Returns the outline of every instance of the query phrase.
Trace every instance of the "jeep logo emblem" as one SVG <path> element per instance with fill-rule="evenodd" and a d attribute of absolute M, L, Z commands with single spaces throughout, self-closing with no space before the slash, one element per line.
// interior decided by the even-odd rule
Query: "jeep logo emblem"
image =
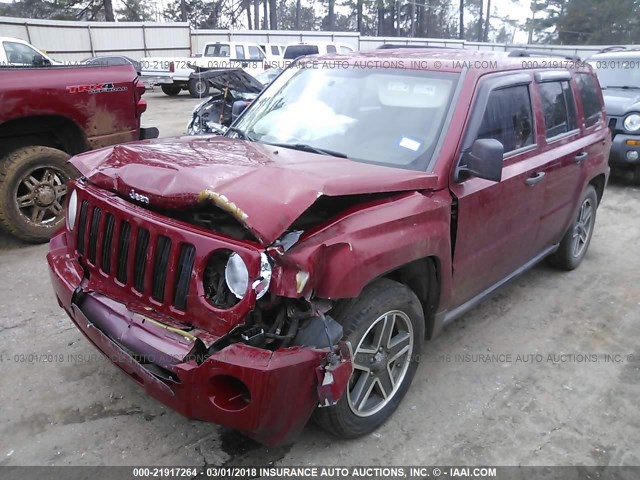
<path fill-rule="evenodd" d="M 148 196 L 139 194 L 132 189 L 129 194 L 129 197 L 134 200 L 138 201 L 142 203 L 149 204 L 149 200 Z"/>

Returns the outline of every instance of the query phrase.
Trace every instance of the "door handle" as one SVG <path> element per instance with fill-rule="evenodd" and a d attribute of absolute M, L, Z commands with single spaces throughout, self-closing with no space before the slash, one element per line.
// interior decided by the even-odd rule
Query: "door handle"
<path fill-rule="evenodd" d="M 579 163 L 587 159 L 588 157 L 588 152 L 582 152 L 578 154 L 574 157 L 574 158 L 577 163 Z"/>
<path fill-rule="evenodd" d="M 532 186 L 538 183 L 544 178 L 545 174 L 545 172 L 536 172 L 534 176 L 527 178 L 525 182 L 527 185 Z"/>

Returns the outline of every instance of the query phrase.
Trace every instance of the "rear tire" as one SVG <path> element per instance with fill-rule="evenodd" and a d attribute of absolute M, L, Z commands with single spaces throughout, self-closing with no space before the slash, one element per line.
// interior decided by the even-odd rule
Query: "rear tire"
<path fill-rule="evenodd" d="M 182 89 L 180 86 L 172 85 L 161 85 L 161 88 L 162 92 L 169 96 L 175 96 L 179 95 Z"/>
<path fill-rule="evenodd" d="M 408 287 L 383 277 L 365 288 L 358 298 L 344 303 L 331 314 L 343 325 L 344 339 L 351 342 L 354 354 L 353 360 L 354 372 L 342 397 L 335 406 L 318 408 L 315 414 L 315 420 L 322 428 L 342 438 L 353 438 L 370 433 L 387 420 L 395 410 L 408 390 L 416 371 L 425 335 L 425 325 L 422 307 L 416 296 Z"/>
<path fill-rule="evenodd" d="M 572 270 L 578 267 L 584 258 L 588 249 L 592 236 L 595 225 L 596 215 L 598 200 L 595 188 L 591 185 L 588 185 L 581 198 L 579 210 L 577 215 L 563 238 L 557 251 L 547 258 L 548 263 L 554 267 L 565 270 Z"/>
<path fill-rule="evenodd" d="M 64 208 L 67 189 L 66 185 L 69 180 L 78 176 L 78 172 L 68 161 L 69 155 L 63 151 L 48 147 L 36 146 L 17 149 L 0 160 L 0 226 L 9 233 L 24 241 L 34 243 L 46 242 L 64 222 Z"/>
<path fill-rule="evenodd" d="M 210 86 L 208 82 L 201 79 L 193 78 L 188 81 L 188 89 L 190 94 L 192 98 L 201 98 L 208 97 L 210 90 Z"/>

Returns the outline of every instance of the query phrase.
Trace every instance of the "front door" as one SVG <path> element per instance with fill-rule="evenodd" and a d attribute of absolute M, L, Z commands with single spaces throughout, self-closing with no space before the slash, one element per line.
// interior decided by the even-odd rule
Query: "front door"
<path fill-rule="evenodd" d="M 459 306 L 492 286 L 526 263 L 535 256 L 535 242 L 544 195 L 545 178 L 542 169 L 545 160 L 540 153 L 539 144 L 530 92 L 533 76 L 527 72 L 496 79 L 485 80 L 485 85 L 481 84 L 473 109 L 481 109 L 470 116 L 464 137 L 463 150 L 468 148 L 476 138 L 493 138 L 499 140 L 504 146 L 502 181 L 494 182 L 474 177 L 454 181 L 450 188 L 457 202 L 457 214 L 453 262 L 454 307 Z M 460 161 L 464 162 L 464 155 L 460 154 Z M 474 117 L 478 125 L 474 126 Z"/>

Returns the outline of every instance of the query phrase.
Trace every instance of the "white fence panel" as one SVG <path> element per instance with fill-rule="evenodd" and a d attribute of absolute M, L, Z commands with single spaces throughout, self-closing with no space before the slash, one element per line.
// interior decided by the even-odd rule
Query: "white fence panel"
<path fill-rule="evenodd" d="M 63 61 L 77 61 L 96 55 L 121 54 L 137 59 L 147 56 L 187 56 L 191 53 L 190 36 L 190 28 L 186 22 L 167 23 L 143 22 L 83 22 L 40 20 L 0 17 L 0 36 L 8 36 L 24 39 L 56 59 Z"/>
<path fill-rule="evenodd" d="M 191 49 L 191 33 L 187 24 L 179 23 L 164 23 L 160 24 L 152 23 L 145 23 L 144 26 L 146 42 L 149 51 L 152 52 L 158 49 L 173 50 L 182 50 L 183 54 L 188 54 Z"/>
<path fill-rule="evenodd" d="M 0 36 L 4 36 L 16 38 L 24 40 L 29 42 L 29 36 L 27 27 L 23 24 L 17 23 L 3 23 L 2 21 L 4 17 L 0 17 Z"/>
<path fill-rule="evenodd" d="M 95 55 L 122 54 L 138 59 L 147 56 L 188 56 L 192 53 L 201 53 L 206 42 L 227 41 L 240 41 L 283 44 L 306 42 L 333 42 L 346 44 L 361 50 L 372 50 L 385 43 L 439 47 L 458 47 L 486 51 L 511 51 L 517 49 L 534 49 L 562 55 L 576 55 L 586 59 L 606 46 L 540 45 L 519 45 L 461 41 L 456 39 L 385 37 L 366 37 L 354 32 L 325 32 L 253 30 L 190 30 L 188 23 L 120 22 L 81 22 L 38 20 L 4 17 L 0 17 L 0 36 L 17 37 L 28 41 L 58 60 L 75 61 Z"/>

